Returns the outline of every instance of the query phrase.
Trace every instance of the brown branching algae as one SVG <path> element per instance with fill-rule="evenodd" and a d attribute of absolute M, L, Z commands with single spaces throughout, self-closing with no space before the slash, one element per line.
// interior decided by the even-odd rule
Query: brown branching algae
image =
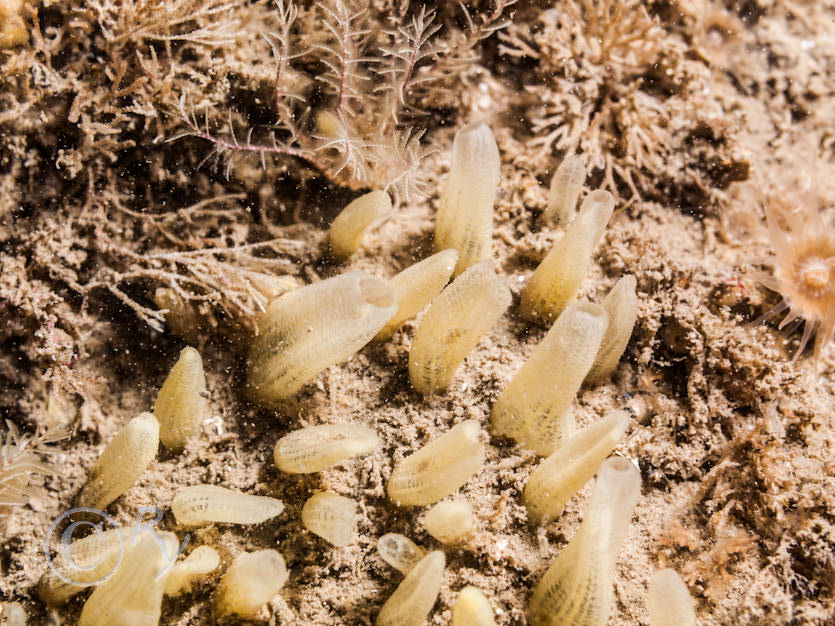
<path fill-rule="evenodd" d="M 400 1 L 87 0 L 83 3 L 0 0 L 0 622 L 14 624 L 229 626 L 240 622 L 321 626 L 596 623 L 638 626 L 672 620 L 709 626 L 829 625 L 835 618 L 833 319 L 831 307 L 835 76 L 835 6 L 826 1 L 482 0 L 466 3 Z M 638 466 L 641 481 L 600 500 L 612 463 Z M 566 333 L 564 316 L 580 308 L 596 321 Z M 654 577 L 658 567 L 681 573 L 675 583 Z"/>

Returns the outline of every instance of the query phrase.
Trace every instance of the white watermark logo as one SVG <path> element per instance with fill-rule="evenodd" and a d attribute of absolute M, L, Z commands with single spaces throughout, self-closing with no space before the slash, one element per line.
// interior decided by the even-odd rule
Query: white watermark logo
<path fill-rule="evenodd" d="M 172 545 L 153 528 L 162 520 L 163 510 L 157 507 L 140 507 L 134 524 L 124 528 L 102 510 L 88 507 L 78 507 L 66 511 L 55 520 L 47 533 L 44 545 L 44 552 L 51 571 L 63 582 L 71 585 L 87 587 L 101 584 L 116 571 L 128 549 L 134 546 L 142 533 L 147 533 L 156 544 L 166 561 L 165 566 L 157 576 L 157 580 L 168 572 L 188 544 L 190 537 L 187 533 L 172 555 Z M 72 522 L 60 533 L 59 528 L 66 519 Z"/>

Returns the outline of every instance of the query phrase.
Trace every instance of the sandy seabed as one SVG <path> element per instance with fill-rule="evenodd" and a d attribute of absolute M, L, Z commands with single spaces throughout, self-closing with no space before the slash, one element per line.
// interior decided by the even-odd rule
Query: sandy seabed
<path fill-rule="evenodd" d="M 699 625 L 835 624 L 835 347 L 808 348 L 793 361 L 801 333 L 781 333 L 776 322 L 749 324 L 781 301 L 762 282 L 775 268 L 763 210 L 772 203 L 803 206 L 832 219 L 835 153 L 835 4 L 800 0 L 516 3 L 493 17 L 494 5 L 472 3 L 473 23 L 496 26 L 466 48 L 467 23 L 454 6 L 438 5 L 439 45 L 417 65 L 440 85 L 408 91 L 416 103 L 399 118 L 427 132 L 406 151 L 409 178 L 425 192 L 395 183 L 396 209 L 368 232 L 362 248 L 341 265 L 328 260 L 324 237 L 333 216 L 363 190 L 391 182 L 392 174 L 366 144 L 371 173 L 362 181 L 355 161 L 338 173 L 344 154 L 307 142 L 302 160 L 269 153 L 265 163 L 238 155 L 224 122 L 255 128 L 235 138 L 268 147 L 269 128 L 283 120 L 274 105 L 275 48 L 257 34 L 280 25 L 273 4 L 178 0 L 164 21 L 155 2 L 113 3 L 98 0 L 76 7 L 54 4 L 20 10 L 28 40 L 0 51 L 0 415 L 26 433 L 64 422 L 73 434 L 52 447 L 52 475 L 32 478 L 37 492 L 5 520 L 0 551 L 0 597 L 21 603 L 31 624 L 76 624 L 87 593 L 54 610 L 40 602 L 35 586 L 48 567 L 42 544 L 51 523 L 70 507 L 104 445 L 135 415 L 150 408 L 181 347 L 193 344 L 203 356 L 212 410 L 201 437 L 181 455 L 163 449 L 139 481 L 107 510 L 119 523 L 130 527 L 142 506 L 163 509 L 161 527 L 182 534 L 169 509 L 180 486 L 208 483 L 283 500 L 285 513 L 253 528 L 220 524 L 190 532 L 190 548 L 205 543 L 221 553 L 222 566 L 188 593 L 164 600 L 161 625 L 210 625 L 213 591 L 230 560 L 245 551 L 276 547 L 288 562 L 290 580 L 258 615 L 266 624 L 369 625 L 402 577 L 379 558 L 375 545 L 382 533 L 401 532 L 427 548 L 439 547 L 420 524 L 427 507 L 397 508 L 386 498 L 385 485 L 395 463 L 465 418 L 487 425 L 491 406 L 547 330 L 518 317 L 519 291 L 563 230 L 541 224 L 550 177 L 566 150 L 575 150 L 590 167 L 585 189 L 608 188 L 617 198 L 616 209 L 577 297 L 599 302 L 624 273 L 636 276 L 640 313 L 625 355 L 610 382 L 580 390 L 573 413 L 582 426 L 619 407 L 633 418 L 617 451 L 639 465 L 643 490 L 617 566 L 612 624 L 648 624 L 647 583 L 659 566 L 678 570 L 696 601 Z M 247 336 L 264 302 L 241 277 L 241 268 L 293 276 L 304 284 L 354 268 L 387 278 L 431 253 L 434 218 L 456 128 L 481 119 L 493 129 L 502 159 L 493 242 L 494 265 L 515 296 L 510 309 L 466 358 L 447 393 L 423 397 L 408 382 L 408 349 L 421 316 L 405 324 L 388 342 L 369 345 L 346 362 L 329 368 L 278 410 L 255 406 L 245 385 Z M 470 583 L 486 592 L 500 625 L 523 624 L 529 591 L 577 531 L 593 483 L 570 500 L 561 518 L 539 526 L 530 522 L 519 497 L 538 458 L 506 439 L 490 437 L 484 467 L 459 492 L 473 505 L 478 527 L 463 545 L 447 547 L 444 585 L 427 624 L 448 624 L 458 590 Z M 277 438 L 302 426 L 346 422 L 372 426 L 383 442 L 378 451 L 317 474 L 290 476 L 276 470 L 271 455 Z M 299 518 L 303 503 L 319 489 L 354 498 L 360 510 L 355 543 L 336 549 L 304 529 Z M 294 60 L 279 82 L 282 92 L 297 91 L 314 111 L 337 107 L 317 55 Z M 357 47 L 371 51 L 421 14 L 381 1 L 371 3 Z M 154 290 L 174 286 L 195 296 L 194 316 L 185 340 L 155 317 Z M 354 86 L 355 132 L 369 136 L 390 124 L 385 95 L 360 81 Z M 321 7 L 303 2 L 289 38 L 302 50 L 327 40 Z M 190 127 L 178 116 L 180 97 L 209 121 L 214 142 L 194 136 L 170 140 Z M 220 163 L 199 164 L 225 136 L 229 147 Z"/>

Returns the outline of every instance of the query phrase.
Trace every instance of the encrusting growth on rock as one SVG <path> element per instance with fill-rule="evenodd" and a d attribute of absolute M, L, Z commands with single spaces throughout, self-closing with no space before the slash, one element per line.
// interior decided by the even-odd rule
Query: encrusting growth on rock
<path fill-rule="evenodd" d="M 254 620 L 280 624 L 511 626 L 693 624 L 765 624 L 816 618 L 833 604 L 828 454 L 831 359 L 822 354 L 835 332 L 835 234 L 825 219 L 831 203 L 766 207 L 775 260 L 769 287 L 784 295 L 782 329 L 800 328 L 792 347 L 814 353 L 822 380 L 812 387 L 740 322 L 768 310 L 775 294 L 749 294 L 739 259 L 749 248 L 724 226 L 728 212 L 744 213 L 749 235 L 761 225 L 748 190 L 728 187 L 747 174 L 747 155 L 762 153 L 762 180 L 776 180 L 801 160 L 793 143 L 810 137 L 828 165 L 832 160 L 829 2 L 585 0 L 485 2 L 156 0 L 0 1 L 0 403 L 0 514 L 7 549 L 0 557 L 0 621 L 120 626 L 237 624 Z M 105 508 L 124 532 L 76 524 L 75 503 Z M 73 424 L 73 445 L 48 462 L 44 425 Z M 633 532 L 624 539 L 641 485 L 636 469 L 615 451 L 630 455 L 648 480 Z M 133 529 L 158 505 L 157 534 L 130 542 Z M 674 563 L 693 593 L 668 569 L 649 578 L 656 564 Z"/>

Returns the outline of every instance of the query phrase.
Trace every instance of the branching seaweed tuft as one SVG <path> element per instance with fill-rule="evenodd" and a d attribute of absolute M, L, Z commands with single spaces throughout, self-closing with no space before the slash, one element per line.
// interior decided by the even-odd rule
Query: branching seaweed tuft
<path fill-rule="evenodd" d="M 276 28 L 264 34 L 271 47 L 275 64 L 272 124 L 255 128 L 241 112 L 228 109 L 224 115 L 194 104 L 184 95 L 177 103 L 176 112 L 186 128 L 171 140 L 191 135 L 213 143 L 213 156 L 225 158 L 228 177 L 238 156 L 257 155 L 265 166 L 267 157 L 293 157 L 316 169 L 329 179 L 353 188 L 374 187 L 391 191 L 397 202 L 423 195 L 419 165 L 427 150 L 420 141 L 424 131 L 418 123 L 476 58 L 475 47 L 482 40 L 508 24 L 501 17 L 512 1 L 497 0 L 492 11 L 476 18 L 461 4 L 465 29 L 442 23 L 436 11 L 423 6 L 413 11 L 406 2 L 384 21 L 359 4 L 348 0 L 315 3 L 314 7 L 299 9 L 291 2 L 276 2 Z"/>
<path fill-rule="evenodd" d="M 653 195 L 672 164 L 689 178 L 675 183 L 679 186 L 698 186 L 700 196 L 711 196 L 710 187 L 716 186 L 705 163 L 734 162 L 726 156 L 718 159 L 715 153 L 725 142 L 715 141 L 703 162 L 680 162 L 683 151 L 675 148 L 692 140 L 699 126 L 712 121 L 710 109 L 698 106 L 711 79 L 709 65 L 692 59 L 691 45 L 653 14 L 652 4 L 639 0 L 616 1 L 568 0 L 540 13 L 533 28 L 513 24 L 500 34 L 500 51 L 534 73 L 522 85 L 529 99 L 522 104 L 532 138 L 531 145 L 538 148 L 533 161 L 551 163 L 555 155 L 578 152 L 604 187 L 616 195 L 633 201 Z M 701 111 L 693 127 L 674 124 L 674 120 L 692 118 L 694 111 Z"/>

